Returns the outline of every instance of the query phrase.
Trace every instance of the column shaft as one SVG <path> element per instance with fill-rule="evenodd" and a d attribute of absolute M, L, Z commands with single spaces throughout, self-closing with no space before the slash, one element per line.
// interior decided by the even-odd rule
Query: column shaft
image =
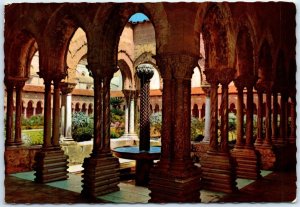
<path fill-rule="evenodd" d="M 65 107 L 65 128 L 64 126 L 65 132 L 64 130 L 65 137 L 70 137 L 68 138 L 72 137 L 72 97 L 71 93 L 68 93 L 66 96 L 65 102 L 66 100 Z"/>
<path fill-rule="evenodd" d="M 293 97 L 291 99 L 291 131 L 289 139 L 290 144 L 291 143 L 296 143 L 296 99 L 297 98 Z"/>
<path fill-rule="evenodd" d="M 278 137 L 278 129 L 277 125 L 278 119 L 278 94 L 279 93 L 275 92 L 273 94 L 273 109 L 272 130 L 272 140 L 276 141 L 276 140 Z"/>
<path fill-rule="evenodd" d="M 132 95 L 130 99 L 130 108 L 129 123 L 129 133 L 131 134 L 135 134 L 135 106 L 134 95 Z"/>
<path fill-rule="evenodd" d="M 5 144 L 8 145 L 13 145 L 14 142 L 13 137 L 13 109 L 14 105 L 13 100 L 13 85 L 8 84 L 6 85 L 7 93 L 7 102 L 6 127 L 6 139 Z"/>
<path fill-rule="evenodd" d="M 247 89 L 247 103 L 246 120 L 246 147 L 249 148 L 253 148 L 253 88 L 252 86 L 248 86 Z"/>
<path fill-rule="evenodd" d="M 22 89 L 24 85 L 23 83 L 16 85 L 16 107 L 15 124 L 15 144 L 18 145 L 22 144 L 21 135 L 21 125 L 22 107 Z"/>
<path fill-rule="evenodd" d="M 257 113 L 257 136 L 255 144 L 258 145 L 262 144 L 262 137 L 263 121 L 263 116 L 262 112 L 263 102 L 263 95 L 261 91 L 257 91 L 258 100 Z"/>
<path fill-rule="evenodd" d="M 285 96 L 282 92 L 281 94 L 281 106 L 280 121 L 280 137 L 278 139 L 281 141 L 283 141 L 285 137 L 286 131 L 286 126 L 285 122 L 286 116 Z"/>
<path fill-rule="evenodd" d="M 264 145 L 268 145 L 267 146 L 271 145 L 271 95 L 270 91 L 267 91 L 266 96 L 266 109 L 265 126 L 266 134 L 264 142 Z"/>
<path fill-rule="evenodd" d="M 228 84 L 222 84 L 222 93 L 221 110 L 221 137 L 220 150 L 223 152 L 227 152 L 228 150 Z"/>
<path fill-rule="evenodd" d="M 129 109 L 128 111 L 129 106 L 128 108 L 129 104 L 127 99 L 126 101 L 125 110 L 125 129 L 124 134 L 128 134 L 129 130 L 128 132 L 129 124 L 129 111 L 128 113 Z"/>
<path fill-rule="evenodd" d="M 53 112 L 52 134 L 52 145 L 55 147 L 59 146 L 59 136 L 60 118 L 60 89 L 59 82 L 61 81 L 55 81 L 54 84 L 53 104 L 53 109 L 52 114 Z"/>
<path fill-rule="evenodd" d="M 242 146 L 243 130 L 243 88 L 237 88 L 238 92 L 237 103 L 237 120 L 236 128 L 237 138 L 235 147 L 240 147 Z"/>
<path fill-rule="evenodd" d="M 206 96 L 205 107 L 205 136 L 203 141 L 209 142 L 210 138 L 210 127 L 211 119 L 210 121 L 211 115 L 210 117 L 211 105 L 210 96 Z"/>
<path fill-rule="evenodd" d="M 218 84 L 216 83 L 211 83 L 211 110 L 210 114 L 211 118 L 210 117 L 211 122 L 210 127 L 210 136 L 211 134 L 210 141 L 210 150 L 215 151 L 217 150 L 218 144 Z"/>
<path fill-rule="evenodd" d="M 51 81 L 45 80 L 45 87 L 44 104 L 44 133 L 43 148 L 47 148 L 51 147 L 52 143 L 51 145 Z"/>
<path fill-rule="evenodd" d="M 103 78 L 103 126 L 102 131 L 103 129 L 103 148 L 102 152 L 105 153 L 110 153 L 110 126 L 111 122 L 110 109 L 110 82 L 112 78 L 111 76 L 107 76 Z"/>

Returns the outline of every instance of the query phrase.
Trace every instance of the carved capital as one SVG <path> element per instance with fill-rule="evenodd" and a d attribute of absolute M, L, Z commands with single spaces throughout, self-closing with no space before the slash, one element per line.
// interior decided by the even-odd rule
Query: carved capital
<path fill-rule="evenodd" d="M 60 83 L 60 85 L 62 94 L 66 95 L 67 94 L 71 93 L 72 92 L 76 85 L 76 83 L 73 83 L 64 82 Z"/>
<path fill-rule="evenodd" d="M 94 79 L 100 79 L 109 78 L 111 79 L 113 77 L 114 73 L 118 71 L 120 69 L 114 64 L 108 64 L 102 63 L 104 64 L 97 63 L 93 63 L 86 66 L 91 72 L 90 76 L 91 75 Z"/>
<path fill-rule="evenodd" d="M 255 87 L 256 90 L 260 92 L 271 93 L 273 89 L 273 82 L 269 81 L 267 81 L 259 79 L 256 84 Z"/>
<path fill-rule="evenodd" d="M 224 85 L 228 85 L 232 80 L 233 82 L 236 73 L 236 69 L 232 68 L 223 68 L 225 69 L 221 69 L 218 74 L 218 78 L 221 84 Z"/>
<path fill-rule="evenodd" d="M 136 72 L 139 78 L 142 79 L 147 82 L 148 80 L 149 82 L 151 78 L 152 78 L 154 74 L 154 70 L 152 69 L 152 65 L 148 64 L 142 64 L 137 67 L 137 72 Z"/>
<path fill-rule="evenodd" d="M 165 79 L 171 79 L 172 77 L 178 79 L 190 79 L 192 78 L 193 70 L 198 64 L 199 57 L 187 54 L 162 54 L 164 55 L 159 55 L 155 56 L 156 60 L 161 72 L 162 77 Z"/>
<path fill-rule="evenodd" d="M 206 79 L 208 82 L 208 83 L 216 85 L 219 83 L 218 76 L 218 70 L 209 68 L 205 69 L 204 73 L 206 77 Z"/>
<path fill-rule="evenodd" d="M 205 94 L 205 95 L 209 97 L 210 95 L 211 90 L 211 86 L 207 84 L 208 85 L 202 85 L 201 87 Z"/>

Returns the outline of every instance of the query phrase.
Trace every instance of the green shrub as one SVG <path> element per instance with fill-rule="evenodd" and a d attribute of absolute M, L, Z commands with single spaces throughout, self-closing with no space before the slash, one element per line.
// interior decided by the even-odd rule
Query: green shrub
<path fill-rule="evenodd" d="M 204 126 L 204 122 L 202 119 L 201 122 L 198 118 L 192 117 L 191 118 L 191 141 L 196 141 L 197 138 L 201 135 L 203 135 Z"/>
<path fill-rule="evenodd" d="M 157 112 L 150 115 L 150 119 L 151 135 L 154 137 L 160 137 L 161 133 L 162 121 L 162 114 L 161 112 Z"/>
<path fill-rule="evenodd" d="M 94 129 L 93 122 L 93 118 L 90 117 L 85 114 L 86 113 L 81 112 L 77 112 L 73 114 L 72 119 L 72 137 L 75 141 L 79 141 L 78 142 L 91 140 L 91 139 L 93 136 L 93 131 L 94 133 L 93 127 Z"/>
<path fill-rule="evenodd" d="M 40 115 L 35 115 L 37 116 L 30 116 L 32 117 L 25 119 L 26 118 L 22 117 L 22 129 L 41 129 L 43 128 L 44 120 L 44 116 Z"/>
<path fill-rule="evenodd" d="M 113 138 L 117 138 L 121 137 L 124 133 L 124 129 L 123 129 L 119 127 L 110 127 L 110 137 Z"/>

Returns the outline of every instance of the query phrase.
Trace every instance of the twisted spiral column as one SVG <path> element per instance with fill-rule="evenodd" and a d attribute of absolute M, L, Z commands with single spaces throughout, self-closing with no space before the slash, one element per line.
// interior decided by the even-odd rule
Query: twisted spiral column
<path fill-rule="evenodd" d="M 150 99 L 149 95 L 150 91 L 150 80 L 153 76 L 154 72 L 151 66 L 147 64 L 143 64 L 138 66 L 137 70 L 137 74 L 140 79 L 141 84 L 140 95 L 140 140 L 139 147 L 140 151 L 149 151 L 150 149 L 150 119 L 149 121 L 150 113 Z"/>

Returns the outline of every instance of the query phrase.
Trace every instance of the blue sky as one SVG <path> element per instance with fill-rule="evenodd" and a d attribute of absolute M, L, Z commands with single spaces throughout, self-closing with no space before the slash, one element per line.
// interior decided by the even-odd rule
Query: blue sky
<path fill-rule="evenodd" d="M 137 13 L 133 15 L 132 15 L 129 20 L 129 22 L 141 22 L 145 20 L 149 20 L 149 18 L 142 13 Z"/>

